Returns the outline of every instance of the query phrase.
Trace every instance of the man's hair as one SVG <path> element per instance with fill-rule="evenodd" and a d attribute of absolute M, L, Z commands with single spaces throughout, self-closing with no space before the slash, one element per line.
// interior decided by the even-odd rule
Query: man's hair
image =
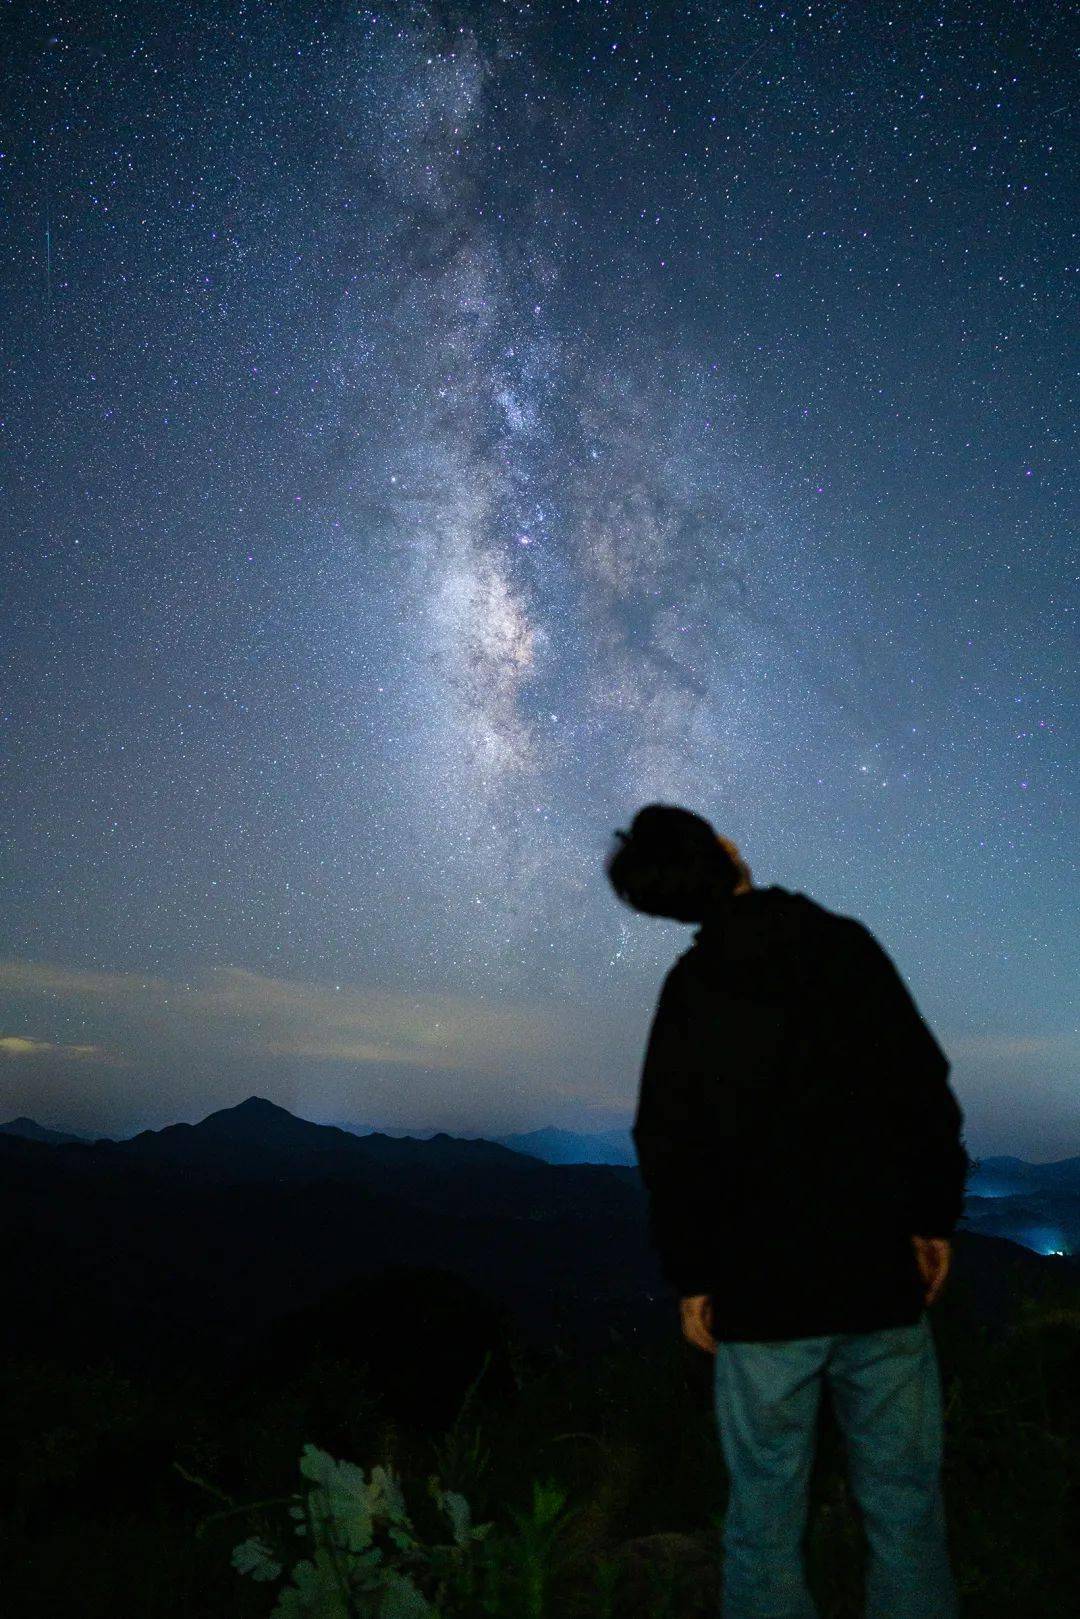
<path fill-rule="evenodd" d="M 628 831 L 615 831 L 616 846 L 605 861 L 605 873 L 619 899 L 638 912 L 688 922 L 701 922 L 708 911 L 730 896 L 740 880 L 739 869 L 706 819 L 676 805 L 653 803 L 637 811 Z"/>

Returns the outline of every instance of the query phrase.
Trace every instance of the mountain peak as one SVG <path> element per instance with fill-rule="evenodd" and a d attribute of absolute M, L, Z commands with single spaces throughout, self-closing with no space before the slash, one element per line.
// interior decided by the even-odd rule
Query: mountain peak
<path fill-rule="evenodd" d="M 252 1095 L 239 1104 L 218 1109 L 207 1115 L 195 1128 L 201 1130 L 223 1131 L 247 1135 L 265 1135 L 268 1131 L 275 1135 L 288 1135 L 322 1128 L 263 1097 Z"/>

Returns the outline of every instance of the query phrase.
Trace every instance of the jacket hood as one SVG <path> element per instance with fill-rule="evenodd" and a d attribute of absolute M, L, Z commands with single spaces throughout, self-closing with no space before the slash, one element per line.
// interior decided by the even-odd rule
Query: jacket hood
<path fill-rule="evenodd" d="M 776 886 L 752 889 L 727 901 L 707 918 L 695 933 L 693 946 L 683 956 L 687 963 L 711 972 L 718 968 L 736 972 L 740 966 L 759 970 L 770 965 L 781 967 L 784 961 L 807 950 L 812 935 L 829 914 L 805 895 Z"/>

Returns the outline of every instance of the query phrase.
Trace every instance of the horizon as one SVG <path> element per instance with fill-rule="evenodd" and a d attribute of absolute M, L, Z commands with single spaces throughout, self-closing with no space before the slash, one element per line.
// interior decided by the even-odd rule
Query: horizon
<path fill-rule="evenodd" d="M 192 1120 L 173 1119 L 160 1126 L 143 1126 L 125 1135 L 89 1135 L 82 1138 L 91 1142 L 98 1139 L 129 1140 L 144 1131 L 165 1128 L 174 1123 L 198 1124 L 218 1112 L 227 1112 L 256 1103 L 281 1109 L 300 1121 L 340 1129 L 359 1136 L 378 1134 L 415 1139 L 430 1139 L 444 1134 L 457 1139 L 496 1141 L 499 1136 L 508 1138 L 544 1134 L 558 1135 L 586 1141 L 591 1137 L 607 1140 L 625 1132 L 630 1150 L 635 1150 L 629 1126 L 613 1125 L 591 1129 L 571 1129 L 549 1124 L 522 1131 L 464 1133 L 437 1128 L 407 1129 L 390 1125 L 379 1126 L 331 1119 L 308 1119 L 268 1097 L 252 1094 L 238 1102 L 226 1104 Z M 1058 1158 L 1035 1160 L 1016 1153 L 970 1154 L 975 1161 L 1012 1159 L 1038 1168 L 1080 1158 L 1080 1143 L 1077 1150 Z M 61 1133 L 82 1134 L 69 1130 L 63 1123 L 48 1125 L 29 1115 L 18 1115 L 11 1119 L 0 1121 L 0 1132 L 15 1124 L 32 1124 Z"/>
<path fill-rule="evenodd" d="M 165 1128 L 174 1123 L 198 1124 L 218 1111 L 233 1111 L 254 1102 L 280 1108 L 305 1122 L 339 1128 L 354 1134 L 393 1134 L 418 1136 L 448 1134 L 464 1139 L 471 1139 L 460 1132 L 446 1131 L 438 1127 L 424 1127 L 418 1131 L 390 1125 L 376 1125 L 361 1123 L 346 1123 L 337 1119 L 311 1119 L 265 1096 L 253 1094 L 235 1103 L 226 1103 L 195 1119 L 170 1119 L 162 1126 L 141 1126 L 127 1134 L 112 1136 L 99 1133 L 96 1137 L 89 1135 L 85 1139 L 130 1139 L 144 1130 Z M 607 1136 L 619 1132 L 623 1127 L 617 1124 L 593 1129 L 568 1130 L 563 1127 L 548 1124 L 519 1132 L 498 1132 L 503 1135 L 535 1134 L 547 1131 L 576 1137 Z M 0 1119 L 0 1130 L 18 1123 L 29 1123 L 61 1133 L 84 1134 L 71 1130 L 65 1123 L 47 1124 L 41 1119 L 27 1114 L 20 1114 L 6 1120 Z M 475 1132 L 475 1139 L 493 1139 L 490 1134 Z M 630 1120 L 625 1127 L 629 1137 Z"/>

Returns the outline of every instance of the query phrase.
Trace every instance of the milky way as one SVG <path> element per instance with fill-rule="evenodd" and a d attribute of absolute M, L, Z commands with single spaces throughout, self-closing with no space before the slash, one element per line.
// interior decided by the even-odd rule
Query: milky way
<path fill-rule="evenodd" d="M 541 122 L 544 96 L 511 31 L 486 54 L 465 27 L 441 50 L 430 30 L 386 19 L 368 35 L 373 63 L 351 134 L 349 212 L 372 222 L 352 239 L 353 263 L 379 266 L 342 300 L 342 349 L 358 352 L 353 384 L 365 418 L 364 476 L 381 489 L 386 541 L 397 555 L 403 633 L 383 640 L 403 714 L 401 787 L 407 814 L 453 895 L 471 892 L 475 910 L 457 906 L 454 949 L 488 962 L 595 885 L 597 841 L 565 807 L 627 804 L 659 796 L 690 799 L 734 785 L 760 749 L 770 698 L 752 680 L 761 666 L 793 663 L 785 641 L 796 544 L 752 524 L 726 424 L 722 382 L 680 338 L 675 358 L 643 328 L 641 346 L 629 340 L 634 311 L 625 309 L 613 327 L 576 342 L 556 302 L 569 278 L 559 246 L 568 229 L 534 165 L 532 182 L 493 183 L 494 112 L 512 105 L 515 162 L 528 163 L 522 136 Z M 599 117 L 578 142 L 611 141 Z M 377 427 L 369 421 L 372 390 L 387 401 Z M 570 138 L 556 112 L 555 141 Z"/>
<path fill-rule="evenodd" d="M 75 1127 L 130 1128 L 200 1113 L 259 1089 L 311 1116 L 473 1129 L 628 1118 L 658 980 L 689 934 L 621 909 L 601 875 L 612 832 L 654 798 L 695 807 L 740 844 L 759 883 L 779 882 L 868 923 L 892 952 L 950 1056 L 974 1151 L 1077 1151 L 1074 901 L 1075 781 L 1068 747 L 1076 706 L 1067 533 L 1074 512 L 1065 353 L 1070 135 L 1059 9 L 916 3 L 892 7 L 318 6 L 28 14 L 14 26 L 8 177 L 3 519 L 8 534 L 6 940 L 0 965 L 0 1108 Z"/>

